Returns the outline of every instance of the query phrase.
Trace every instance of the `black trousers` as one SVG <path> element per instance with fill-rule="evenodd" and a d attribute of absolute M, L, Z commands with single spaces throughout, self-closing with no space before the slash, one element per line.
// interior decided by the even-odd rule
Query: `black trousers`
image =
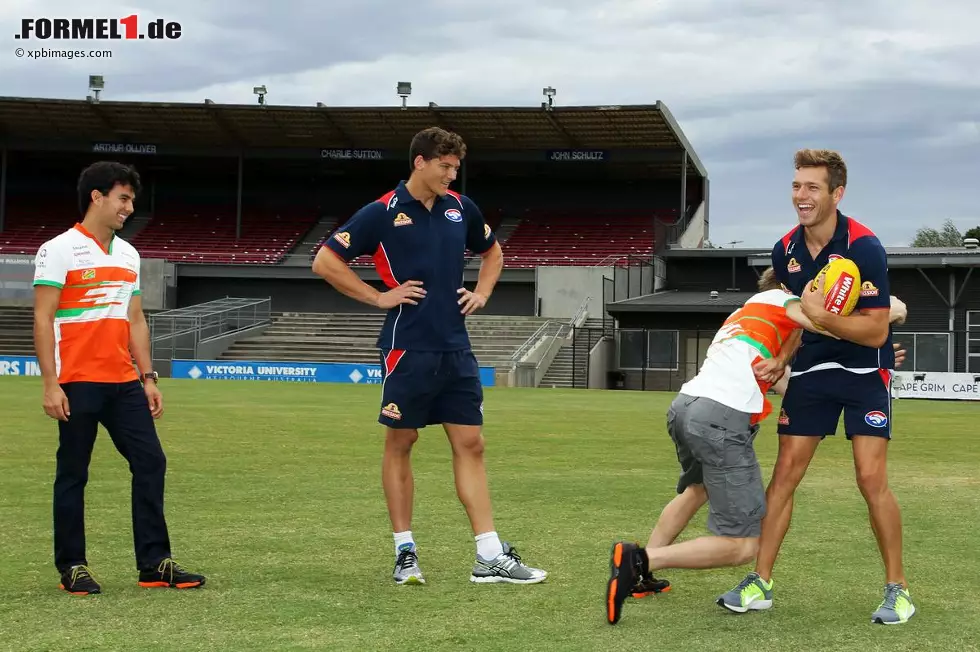
<path fill-rule="evenodd" d="M 99 424 L 104 426 L 117 450 L 127 460 L 132 476 L 132 522 L 137 569 L 155 568 L 163 558 L 170 557 L 170 542 L 164 514 L 164 484 L 166 460 L 141 382 L 133 381 L 125 383 L 105 383 L 75 382 L 61 385 L 68 399 L 71 416 L 67 422 L 59 421 L 60 438 L 54 486 L 54 548 L 55 564 L 60 573 L 77 564 L 87 564 L 84 518 L 84 493 L 88 478 L 88 471 Z"/>

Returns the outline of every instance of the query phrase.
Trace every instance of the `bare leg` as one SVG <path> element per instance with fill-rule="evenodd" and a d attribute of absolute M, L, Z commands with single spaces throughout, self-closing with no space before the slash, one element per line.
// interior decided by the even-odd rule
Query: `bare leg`
<path fill-rule="evenodd" d="M 690 541 L 658 548 L 646 548 L 650 571 L 674 568 L 695 569 L 716 568 L 746 564 L 755 557 L 758 545 L 758 539 L 754 537 L 741 538 L 717 536 L 705 536 Z"/>
<path fill-rule="evenodd" d="M 650 535 L 647 546 L 648 551 L 654 549 L 670 545 L 685 528 L 696 513 L 707 501 L 707 494 L 702 484 L 689 485 L 684 491 L 673 498 L 664 508 L 657 522 Z"/>
<path fill-rule="evenodd" d="M 410 530 L 411 526 L 414 492 L 414 482 L 410 457 L 412 448 L 418 437 L 418 431 L 414 429 L 398 429 L 386 428 L 386 436 L 382 466 L 382 481 L 392 527 L 394 532 L 404 532 Z"/>
<path fill-rule="evenodd" d="M 484 443 L 481 426 L 443 424 L 453 451 L 453 465 L 457 495 L 468 515 L 474 535 L 478 535 L 494 531 L 491 503 L 484 460 Z"/>
<path fill-rule="evenodd" d="M 868 506 L 871 528 L 876 538 L 885 568 L 886 583 L 898 583 L 907 589 L 902 560 L 902 523 L 899 505 L 888 484 L 886 459 L 888 440 L 880 437 L 870 436 L 854 436 L 852 440 L 853 452 L 857 484 Z"/>
<path fill-rule="evenodd" d="M 771 480 L 767 489 L 767 514 L 763 519 L 757 554 L 756 571 L 764 581 L 769 582 L 780 546 L 789 528 L 793 506 L 793 496 L 806 471 L 816 449 L 821 440 L 820 436 L 802 436 L 780 435 L 777 459 Z"/>

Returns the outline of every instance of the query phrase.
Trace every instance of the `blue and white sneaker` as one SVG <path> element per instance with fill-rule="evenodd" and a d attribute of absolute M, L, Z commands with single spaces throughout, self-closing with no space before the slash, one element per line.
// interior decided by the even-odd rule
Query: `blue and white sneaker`
<path fill-rule="evenodd" d="M 486 560 L 478 555 L 471 576 L 470 581 L 474 583 L 499 583 L 532 584 L 540 583 L 546 579 L 547 575 L 546 571 L 529 567 L 524 564 L 514 548 L 507 543 L 502 542 L 503 552 L 494 559 Z"/>
<path fill-rule="evenodd" d="M 418 563 L 418 557 L 414 545 L 407 543 L 399 547 L 399 553 L 395 563 L 393 574 L 393 578 L 397 585 L 403 585 L 408 584 L 415 585 L 425 584 L 425 580 Z"/>

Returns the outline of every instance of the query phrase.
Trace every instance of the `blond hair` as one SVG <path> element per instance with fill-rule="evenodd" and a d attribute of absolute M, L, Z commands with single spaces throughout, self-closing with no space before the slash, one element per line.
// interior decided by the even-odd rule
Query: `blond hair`
<path fill-rule="evenodd" d="M 760 276 L 758 280 L 758 289 L 762 292 L 772 290 L 779 289 L 783 286 L 776 276 L 773 267 L 768 267 Z"/>
<path fill-rule="evenodd" d="M 829 191 L 833 192 L 837 187 L 846 188 L 847 180 L 847 167 L 841 155 L 836 151 L 821 149 L 802 149 L 796 152 L 794 159 L 795 170 L 806 167 L 823 167 L 827 169 Z"/>

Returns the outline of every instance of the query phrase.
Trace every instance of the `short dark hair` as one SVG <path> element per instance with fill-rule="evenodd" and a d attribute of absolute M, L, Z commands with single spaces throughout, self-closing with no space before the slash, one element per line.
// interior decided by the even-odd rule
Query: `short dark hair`
<path fill-rule="evenodd" d="M 418 133 L 413 137 L 410 147 L 409 165 L 410 170 L 414 170 L 414 161 L 419 155 L 426 161 L 445 156 L 454 155 L 462 160 L 466 154 L 466 146 L 461 136 L 457 134 L 438 127 L 430 127 Z"/>
<path fill-rule="evenodd" d="M 778 289 L 782 288 L 782 284 L 778 279 L 773 268 L 769 266 L 761 275 L 758 281 L 758 287 L 761 292 Z"/>
<path fill-rule="evenodd" d="M 104 195 L 108 195 L 116 185 L 129 185 L 137 195 L 141 190 L 141 183 L 140 176 L 134 167 L 113 161 L 99 161 L 88 166 L 80 174 L 77 185 L 78 199 L 78 206 L 81 216 L 85 215 L 91 203 L 91 193 L 96 189 Z"/>
<path fill-rule="evenodd" d="M 833 193 L 835 189 L 839 187 L 846 188 L 847 180 L 847 167 L 841 155 L 835 151 L 823 149 L 800 149 L 794 156 L 795 169 L 806 167 L 823 167 L 827 169 L 829 192 Z"/>

